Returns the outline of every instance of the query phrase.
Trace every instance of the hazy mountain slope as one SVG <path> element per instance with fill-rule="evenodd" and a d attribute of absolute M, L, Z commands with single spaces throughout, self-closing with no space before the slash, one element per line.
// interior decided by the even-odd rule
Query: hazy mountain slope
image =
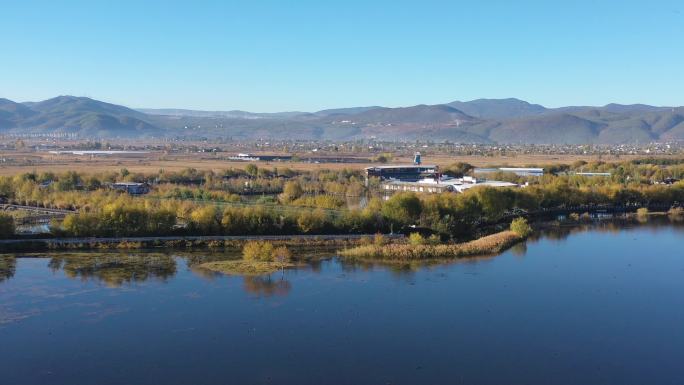
<path fill-rule="evenodd" d="M 673 140 L 684 141 L 684 122 L 681 122 L 666 132 L 661 135 L 661 139 L 666 140 Z"/>
<path fill-rule="evenodd" d="M 125 107 L 82 97 L 60 96 L 45 101 L 22 105 L 32 112 L 18 122 L 14 128 L 14 132 L 67 132 L 76 133 L 85 137 L 124 137 L 157 136 L 162 135 L 162 130 L 146 121 L 147 115 Z"/>
<path fill-rule="evenodd" d="M 106 114 L 114 116 L 125 116 L 134 117 L 139 119 L 143 119 L 147 116 L 142 113 L 126 107 L 100 101 L 85 97 L 63 96 L 59 96 L 54 98 L 39 102 L 31 105 L 31 109 L 46 114 L 67 114 L 74 115 L 80 113 L 95 113 Z"/>
<path fill-rule="evenodd" d="M 0 117 L 8 119 L 20 119 L 29 117 L 36 114 L 36 112 L 22 104 L 14 102 L 8 99 L 0 98 Z"/>
<path fill-rule="evenodd" d="M 539 114 L 546 112 L 546 108 L 537 104 L 533 104 L 513 98 L 507 99 L 479 99 L 467 102 L 456 101 L 446 104 L 457 109 L 471 116 L 484 119 L 504 119 L 520 117 Z"/>
<path fill-rule="evenodd" d="M 420 105 L 396 108 L 376 107 L 358 107 L 322 110 L 315 113 L 295 112 L 271 113 L 254 113 L 242 111 L 202 111 L 175 109 L 153 110 L 136 110 L 83 97 L 61 96 L 40 102 L 18 103 L 0 98 L 0 130 L 11 133 L 40 133 L 71 132 L 85 138 L 96 137 L 226 137 L 245 140 L 260 138 L 346 140 L 373 137 L 386 140 L 446 140 L 468 143 L 534 143 L 538 144 L 629 143 L 674 140 L 684 140 L 684 108 L 610 104 L 602 107 L 567 107 L 550 109 L 516 99 L 481 99 L 469 102 L 453 102 L 448 105 Z"/>
<path fill-rule="evenodd" d="M 327 109 L 315 112 L 315 115 L 320 116 L 343 115 L 352 115 L 364 112 L 375 109 L 384 108 L 380 106 L 368 106 L 366 107 L 355 107 L 345 108 Z"/>
<path fill-rule="evenodd" d="M 264 113 L 255 113 L 237 110 L 223 111 L 209 111 L 182 109 L 147 109 L 143 108 L 136 111 L 149 115 L 181 116 L 192 117 L 232 118 L 245 119 L 260 119 L 264 118 L 279 119 L 283 119 L 292 118 L 301 115 L 306 115 L 309 113 L 296 111 L 288 112 Z"/>
<path fill-rule="evenodd" d="M 607 124 L 593 121 L 565 113 L 556 113 L 501 121 L 499 125 L 491 130 L 489 137 L 493 141 L 501 143 L 519 143 L 542 144 L 556 143 L 569 144 L 596 143 L 600 132 Z"/>
<path fill-rule="evenodd" d="M 607 111 L 615 113 L 623 114 L 646 113 L 651 112 L 664 111 L 670 109 L 667 107 L 659 107 L 642 104 L 635 104 L 627 105 L 612 103 L 602 107 L 601 109 Z"/>
<path fill-rule="evenodd" d="M 355 114 L 350 116 L 350 119 L 357 123 L 380 124 L 408 124 L 429 125 L 456 124 L 477 120 L 455 108 L 444 105 L 418 105 L 418 106 L 394 108 L 378 108 Z"/>

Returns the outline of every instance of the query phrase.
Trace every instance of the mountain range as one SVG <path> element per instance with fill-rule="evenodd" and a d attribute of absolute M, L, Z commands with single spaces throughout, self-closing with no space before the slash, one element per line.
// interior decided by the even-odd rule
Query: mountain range
<path fill-rule="evenodd" d="M 481 99 L 465 102 L 457 101 L 436 105 L 422 105 L 394 108 L 375 106 L 330 109 L 314 112 L 256 113 L 236 110 L 218 111 L 201 111 L 182 109 L 133 109 L 84 97 L 60 96 L 45 101 L 19 103 L 0 98 L 0 133 L 13 134 L 50 133 L 70 133 L 82 138 L 204 137 L 226 137 L 245 140 L 261 138 L 280 139 L 319 139 L 344 140 L 373 137 L 384 140 L 447 140 L 464 143 L 557 144 L 609 144 L 684 141 L 684 107 L 660 107 L 641 104 L 628 105 L 610 104 L 603 106 L 574 106 L 550 108 L 516 99 Z"/>

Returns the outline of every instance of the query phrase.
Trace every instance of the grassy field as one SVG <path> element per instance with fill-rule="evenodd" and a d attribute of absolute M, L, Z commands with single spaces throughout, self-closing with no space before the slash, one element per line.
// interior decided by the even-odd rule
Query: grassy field
<path fill-rule="evenodd" d="M 63 155 L 56 155 L 43 152 L 23 152 L 5 151 L 0 153 L 0 159 L 5 159 L 0 165 L 0 175 L 12 175 L 34 171 L 49 171 L 58 173 L 72 170 L 93 172 L 116 171 L 126 167 L 130 172 L 152 173 L 163 169 L 167 171 L 178 171 L 188 168 L 194 168 L 200 170 L 221 170 L 229 168 L 244 168 L 247 162 L 219 160 L 209 154 L 201 153 L 179 154 L 168 155 L 161 152 L 152 152 L 141 157 L 112 156 L 98 157 Z M 466 162 L 478 167 L 497 165 L 523 166 L 527 165 L 570 164 L 578 160 L 592 161 L 599 160 L 599 156 L 526 154 L 522 155 L 491 157 L 485 156 L 450 156 L 444 155 L 424 156 L 424 163 L 444 166 L 457 162 Z M 350 169 L 362 169 L 379 163 L 319 163 L 297 162 L 256 162 L 259 167 L 281 167 L 295 170 Z M 601 156 L 602 161 L 621 161 L 644 157 L 643 156 Z M 396 157 L 391 164 L 404 164 L 413 162 L 411 157 Z"/>

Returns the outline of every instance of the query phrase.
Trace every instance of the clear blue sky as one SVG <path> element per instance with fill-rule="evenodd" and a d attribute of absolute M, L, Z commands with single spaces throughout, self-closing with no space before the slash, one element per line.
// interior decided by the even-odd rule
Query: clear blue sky
<path fill-rule="evenodd" d="M 684 105 L 684 4 L 680 1 L 585 0 L 571 1 L 401 1 L 248 0 L 236 1 L 5 1 L 0 8 L 0 31 L 4 37 L 0 57 L 0 96 L 19 101 L 33 101 L 64 94 L 86 96 L 134 107 L 213 109 L 241 109 L 253 111 L 315 110 L 331 107 L 370 105 L 395 106 L 438 103 L 479 98 L 516 97 L 549 106 L 638 102 L 662 105 Z"/>

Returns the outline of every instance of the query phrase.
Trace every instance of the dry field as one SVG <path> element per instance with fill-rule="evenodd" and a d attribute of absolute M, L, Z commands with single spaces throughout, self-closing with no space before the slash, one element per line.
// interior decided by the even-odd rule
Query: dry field
<path fill-rule="evenodd" d="M 50 171 L 57 173 L 72 170 L 83 172 L 92 172 L 115 171 L 125 168 L 132 172 L 153 173 L 163 169 L 167 171 L 177 171 L 188 168 L 218 171 L 229 168 L 244 168 L 247 162 L 221 160 L 208 153 L 165 154 L 161 152 L 153 152 L 140 156 L 97 156 L 99 157 L 50 154 L 46 152 L 28 152 L 0 151 L 0 175 L 15 175 L 19 173 L 35 171 L 39 172 Z M 479 167 L 498 165 L 522 166 L 529 165 L 542 165 L 562 163 L 569 164 L 578 160 L 593 161 L 598 160 L 599 156 L 561 155 L 531 155 L 525 154 L 499 157 L 479 156 L 448 156 L 444 155 L 424 156 L 424 163 L 445 166 L 455 162 L 466 162 Z M 337 169 L 361 169 L 375 164 L 369 163 L 318 163 L 296 162 L 256 162 L 261 167 L 286 167 L 296 170 Z M 600 158 L 605 161 L 622 161 L 644 156 L 604 156 Z M 412 157 L 395 157 L 392 163 L 397 164 L 412 163 Z M 368 153 L 362 156 L 368 158 Z"/>

